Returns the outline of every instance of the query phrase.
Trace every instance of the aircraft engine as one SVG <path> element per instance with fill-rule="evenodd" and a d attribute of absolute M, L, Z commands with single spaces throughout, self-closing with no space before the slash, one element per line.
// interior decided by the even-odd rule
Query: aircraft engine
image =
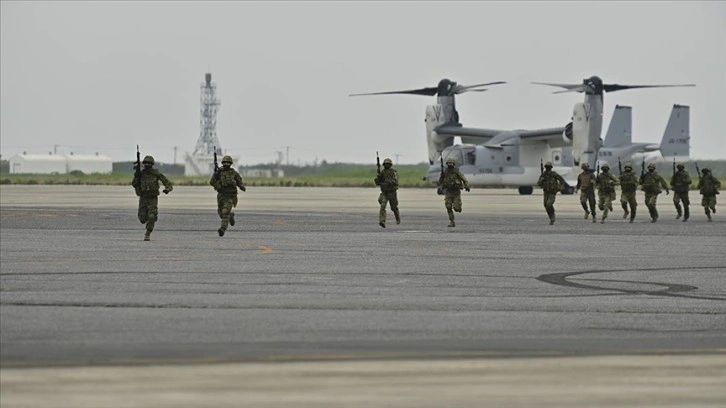
<path fill-rule="evenodd" d="M 565 129 L 562 134 L 563 138 L 563 139 L 566 143 L 571 144 L 572 142 L 573 130 L 573 126 L 572 122 L 569 122 L 565 127 Z"/>
<path fill-rule="evenodd" d="M 437 128 L 448 121 L 442 105 L 433 105 L 426 108 L 426 116 L 425 120 L 426 124 L 426 131 L 429 159 L 429 163 L 432 164 L 438 161 L 439 157 L 439 153 L 449 146 L 453 145 L 453 137 L 439 135 L 436 131 Z"/>

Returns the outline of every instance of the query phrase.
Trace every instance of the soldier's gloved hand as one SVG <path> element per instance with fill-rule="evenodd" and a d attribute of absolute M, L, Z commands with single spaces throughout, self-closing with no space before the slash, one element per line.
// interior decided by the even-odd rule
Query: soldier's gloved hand
<path fill-rule="evenodd" d="M 666 190 L 666 195 L 669 195 L 669 190 Z"/>
<path fill-rule="evenodd" d="M 468 187 L 466 187 L 465 190 L 466 192 L 470 192 L 470 188 Z"/>
<path fill-rule="evenodd" d="M 574 193 L 578 193 L 579 189 L 575 189 L 574 192 Z"/>
<path fill-rule="evenodd" d="M 240 189 L 244 192 L 246 192 L 246 187 L 244 186 L 240 186 Z"/>
<path fill-rule="evenodd" d="M 164 194 L 168 194 L 170 191 L 171 190 L 165 189 L 163 191 Z"/>

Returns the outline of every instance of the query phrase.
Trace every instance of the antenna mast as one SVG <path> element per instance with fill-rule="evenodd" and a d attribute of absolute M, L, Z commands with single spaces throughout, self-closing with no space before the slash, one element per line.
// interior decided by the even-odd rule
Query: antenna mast
<path fill-rule="evenodd" d="M 214 152 L 214 146 L 217 146 L 218 151 L 223 151 L 216 132 L 216 120 L 217 112 L 221 103 L 217 96 L 216 83 L 211 83 L 212 73 L 205 73 L 205 82 L 201 84 L 200 111 L 200 135 L 193 153 L 194 156 L 211 156 Z"/>

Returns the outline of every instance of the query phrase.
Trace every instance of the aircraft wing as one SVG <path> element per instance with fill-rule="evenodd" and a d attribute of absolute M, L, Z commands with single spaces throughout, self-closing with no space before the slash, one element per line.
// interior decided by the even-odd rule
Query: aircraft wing
<path fill-rule="evenodd" d="M 563 140 L 562 136 L 565 129 L 565 127 L 557 127 L 555 128 L 551 128 L 531 130 L 518 130 L 516 131 L 521 139 L 526 140 L 537 140 L 548 141 Z"/>
<path fill-rule="evenodd" d="M 471 128 L 456 126 L 443 126 L 436 129 L 437 134 L 451 136 L 470 137 L 480 139 L 485 142 L 506 131 L 502 130 L 485 129 L 477 128 Z"/>

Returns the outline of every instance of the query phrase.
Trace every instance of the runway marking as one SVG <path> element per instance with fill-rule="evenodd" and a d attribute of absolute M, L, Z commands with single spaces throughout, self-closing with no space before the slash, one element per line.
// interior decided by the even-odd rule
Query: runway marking
<path fill-rule="evenodd" d="M 273 220 L 272 224 L 275 225 L 285 225 L 287 224 L 285 220 L 279 219 L 275 219 L 277 220 Z"/>
<path fill-rule="evenodd" d="M 263 254 L 267 254 L 272 253 L 272 249 L 269 247 L 262 245 L 263 246 L 259 246 L 259 248 L 262 252 Z"/>
<path fill-rule="evenodd" d="M 678 293 L 692 291 L 698 289 L 698 287 L 687 285 L 656 282 L 623 280 L 611 279 L 592 279 L 582 278 L 583 281 L 618 283 L 652 286 L 662 286 L 666 289 L 656 290 L 628 289 L 615 287 L 599 286 L 569 281 L 568 278 L 574 276 L 588 274 L 597 274 L 619 272 L 635 272 L 658 271 L 673 270 L 677 271 L 684 270 L 713 269 L 725 269 L 722 267 L 674 267 L 670 268 L 641 268 L 610 270 L 595 270 L 572 272 L 557 273 L 541 275 L 535 279 L 551 284 L 586 289 L 620 292 L 626 294 L 642 294 L 652 296 L 659 296 L 678 297 L 692 299 L 726 301 L 726 297 L 716 297 L 689 295 Z"/>

